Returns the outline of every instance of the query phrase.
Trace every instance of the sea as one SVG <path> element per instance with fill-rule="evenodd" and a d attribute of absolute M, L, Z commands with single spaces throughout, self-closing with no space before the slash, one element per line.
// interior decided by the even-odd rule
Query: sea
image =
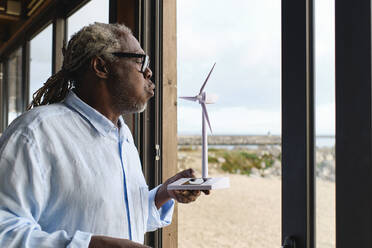
<path fill-rule="evenodd" d="M 325 147 L 329 147 L 331 148 L 335 146 L 335 137 L 333 136 L 317 136 L 316 139 L 316 147 L 320 147 L 318 148 Z"/>
<path fill-rule="evenodd" d="M 319 148 L 331 148 L 335 146 L 335 137 L 333 136 L 317 136 L 316 139 L 316 147 Z M 237 147 L 237 146 L 233 145 L 210 145 L 208 146 L 209 148 L 224 149 L 231 150 Z M 252 144 L 248 144 L 246 145 L 239 145 L 238 147 L 241 147 L 251 149 L 257 149 L 261 146 L 259 145 Z M 280 146 L 278 145 L 272 145 L 273 146 Z M 266 145 L 266 146 L 270 146 L 270 145 Z"/>

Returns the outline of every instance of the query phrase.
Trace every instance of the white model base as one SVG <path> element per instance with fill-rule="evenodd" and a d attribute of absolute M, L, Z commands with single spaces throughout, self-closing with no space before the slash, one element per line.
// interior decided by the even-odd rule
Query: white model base
<path fill-rule="evenodd" d="M 169 190 L 204 190 L 221 189 L 228 188 L 230 187 L 229 178 L 227 177 L 223 177 L 219 178 L 209 178 L 205 179 L 201 178 L 182 178 L 168 185 L 167 188 Z"/>

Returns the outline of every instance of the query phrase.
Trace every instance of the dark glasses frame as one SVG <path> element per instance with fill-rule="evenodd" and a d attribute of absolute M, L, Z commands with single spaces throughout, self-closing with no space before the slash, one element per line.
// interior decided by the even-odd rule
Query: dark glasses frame
<path fill-rule="evenodd" d="M 149 61 L 150 63 L 149 56 L 145 54 L 130 53 L 122 52 L 116 52 L 111 54 L 115 55 L 114 56 L 122 58 L 142 58 L 142 64 L 140 72 L 142 73 L 146 72 L 145 71 L 149 66 Z"/>

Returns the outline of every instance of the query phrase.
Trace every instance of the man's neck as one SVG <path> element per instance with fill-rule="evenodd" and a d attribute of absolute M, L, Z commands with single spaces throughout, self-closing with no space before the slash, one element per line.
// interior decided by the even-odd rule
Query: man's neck
<path fill-rule="evenodd" d="M 107 94 L 105 90 L 102 90 L 102 91 L 98 89 L 94 90 L 82 90 L 82 89 L 78 87 L 74 89 L 74 93 L 83 101 L 90 106 L 106 117 L 108 119 L 117 127 L 119 127 L 118 122 L 118 121 L 120 114 L 117 114 L 114 110 L 111 104 L 110 98 Z"/>

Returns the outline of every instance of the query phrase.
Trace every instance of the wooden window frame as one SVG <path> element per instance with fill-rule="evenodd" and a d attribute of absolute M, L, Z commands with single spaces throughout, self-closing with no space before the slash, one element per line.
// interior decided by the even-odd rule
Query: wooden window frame
<path fill-rule="evenodd" d="M 22 46 L 22 107 L 25 110 L 29 101 L 29 72 L 30 44 L 30 40 L 50 24 L 53 23 L 52 54 L 52 73 L 54 73 L 61 68 L 63 59 L 62 52 L 62 47 L 65 41 L 66 33 L 66 26 L 65 22 L 66 18 L 89 1 L 85 0 L 76 0 L 68 2 L 46 0 L 36 11 L 34 15 L 26 20 L 7 42 L 0 47 L 0 63 L 3 63 L 3 71 L 6 72 L 8 58 L 11 53 Z M 4 72 L 4 79 L 1 85 L 2 98 L 0 103 L 2 104 L 0 119 L 0 132 L 3 132 L 7 126 L 7 105 L 8 101 L 7 97 L 7 81 Z"/>
<path fill-rule="evenodd" d="M 177 172 L 177 91 L 176 84 L 177 80 L 176 33 L 176 1 L 168 0 L 155 1 L 137 0 L 120 1 L 116 0 L 109 0 L 109 22 L 122 22 L 131 28 L 145 50 L 151 57 L 151 68 L 153 72 L 153 80 L 156 85 L 155 97 L 150 100 L 148 107 L 144 113 L 125 116 L 125 119 L 133 134 L 138 148 L 143 166 L 144 175 L 150 187 L 155 187 Z M 67 33 L 66 19 L 86 4 L 89 0 L 59 1 L 46 0 L 32 17 L 25 21 L 18 32 L 14 34 L 10 40 L 0 48 L 0 62 L 5 62 L 8 55 L 18 47 L 23 46 L 23 65 L 25 69 L 22 76 L 24 109 L 28 103 L 29 73 L 30 40 L 51 22 L 53 23 L 52 74 L 60 69 L 63 61 L 62 48 L 66 41 Z M 177 247 L 177 205 L 176 205 L 172 224 L 164 229 L 146 235 L 146 243 L 155 247 Z M 1 102 L 3 106 L 7 106 L 6 88 L 7 82 L 4 82 L 1 86 L 3 98 Z M 1 132 L 6 128 L 6 119 L 7 113 L 3 112 L 1 116 L 2 123 Z M 4 72 L 7 66 L 3 66 Z"/>
<path fill-rule="evenodd" d="M 124 23 L 131 28 L 144 50 L 151 57 L 151 63 L 150 67 L 153 72 L 153 81 L 156 85 L 155 96 L 149 101 L 148 106 L 144 112 L 140 114 L 135 114 L 125 117 L 127 123 L 130 127 L 135 138 L 135 142 L 139 151 L 146 180 L 150 188 L 157 186 L 165 180 L 177 173 L 177 73 L 176 8 L 176 1 L 170 0 L 151 1 L 141 0 L 130 0 L 126 1 L 112 1 L 110 8 L 115 13 L 110 13 L 110 22 Z M 145 243 L 155 248 L 166 247 L 176 248 L 178 244 L 177 221 L 177 203 L 176 205 L 171 226 L 146 234 Z"/>

